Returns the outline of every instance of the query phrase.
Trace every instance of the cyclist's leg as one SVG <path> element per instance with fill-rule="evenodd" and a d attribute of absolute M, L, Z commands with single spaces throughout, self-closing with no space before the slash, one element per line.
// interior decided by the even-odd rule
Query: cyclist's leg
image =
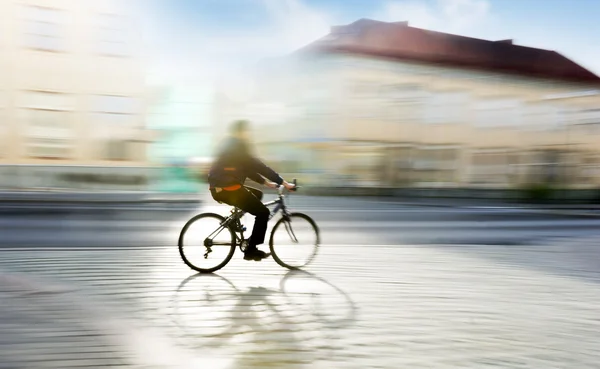
<path fill-rule="evenodd" d="M 265 236 L 270 213 L 269 209 L 249 190 L 245 188 L 241 188 L 233 193 L 232 196 L 234 205 L 243 210 L 255 216 L 254 226 L 251 235 L 248 240 L 248 245 L 244 253 L 244 259 L 258 261 L 271 255 L 258 249 L 257 245 L 263 244 Z"/>
<path fill-rule="evenodd" d="M 243 190 L 246 189 L 260 201 L 262 201 L 263 195 L 262 191 L 252 187 L 245 186 L 240 189 L 235 191 L 224 191 L 216 192 L 216 190 L 212 189 L 210 191 L 213 199 L 218 202 L 237 207 L 247 212 L 252 213 L 244 208 L 244 203 L 243 199 L 246 194 Z"/>
<path fill-rule="evenodd" d="M 251 248 L 264 243 L 270 212 L 268 208 L 261 202 L 262 196 L 262 191 L 252 188 L 245 187 L 235 192 L 240 192 L 236 199 L 237 205 L 239 208 L 255 216 L 255 220 L 252 233 L 248 241 Z"/>
<path fill-rule="evenodd" d="M 247 190 L 251 192 L 259 201 L 262 201 L 263 196 L 263 192 L 260 190 L 253 187 L 245 186 L 244 186 Z"/>
<path fill-rule="evenodd" d="M 224 191 L 217 192 L 215 189 L 210 189 L 210 191 L 212 198 L 216 201 L 220 203 L 224 203 L 228 204 L 225 197 Z"/>
<path fill-rule="evenodd" d="M 232 206 L 235 206 L 250 214 L 255 216 L 255 221 L 252 233 L 248 240 L 249 248 L 255 249 L 257 245 L 263 244 L 265 236 L 270 213 L 269 209 L 261 202 L 262 192 L 259 190 L 243 187 L 234 191 L 223 191 L 216 195 L 216 199 Z"/>

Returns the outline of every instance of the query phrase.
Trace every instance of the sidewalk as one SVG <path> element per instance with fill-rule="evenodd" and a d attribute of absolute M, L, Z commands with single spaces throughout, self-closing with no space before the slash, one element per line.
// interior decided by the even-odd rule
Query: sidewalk
<path fill-rule="evenodd" d="M 449 198 L 412 198 L 410 199 L 402 198 L 378 197 L 377 199 L 381 201 L 386 201 L 394 203 L 416 206 L 449 207 L 485 207 L 534 209 L 547 210 L 583 210 L 596 211 L 600 210 L 600 204 L 571 204 L 549 203 L 548 204 L 519 202 L 499 200 L 489 199 L 471 199 Z"/>
<path fill-rule="evenodd" d="M 300 193 L 292 195 L 300 199 L 304 196 L 312 198 L 322 198 L 352 201 L 381 202 L 379 203 L 395 204 L 399 206 L 422 207 L 438 207 L 453 208 L 476 209 L 517 209 L 533 211 L 552 212 L 559 214 L 572 215 L 593 215 L 597 212 L 600 213 L 600 204 L 566 204 L 554 203 L 550 204 L 530 203 L 492 199 L 485 199 L 475 198 L 471 199 L 461 198 L 449 198 L 415 197 L 409 198 L 403 197 L 381 196 L 308 196 Z"/>
<path fill-rule="evenodd" d="M 533 246 L 494 247 L 490 246 L 414 247 L 410 246 L 324 247 L 309 273 L 287 272 L 271 261 L 259 263 L 242 261 L 239 254 L 218 275 L 196 276 L 181 262 L 174 248 L 91 250 L 23 250 L 3 251 L 0 268 L 26 277 L 43 276 L 44 284 L 55 279 L 78 290 L 51 293 L 38 286 L 38 293 L 17 295 L 1 282 L 3 293 L 12 293 L 11 298 L 2 297 L 0 320 L 0 362 L 7 368 L 68 368 L 88 365 L 98 367 L 120 365 L 125 368 L 202 368 L 231 369 L 254 368 L 478 368 L 561 368 L 579 369 L 596 367 L 600 359 L 597 337 L 600 321 L 597 305 L 600 300 L 600 275 L 591 262 L 598 259 L 597 238 L 576 243 Z"/>
<path fill-rule="evenodd" d="M 141 203 L 199 203 L 202 193 L 177 193 L 155 192 L 118 192 L 54 191 L 0 191 L 0 204 L 5 203 L 42 203 L 46 202 L 57 203 L 96 203 L 100 204 L 105 203 L 136 204 Z"/>

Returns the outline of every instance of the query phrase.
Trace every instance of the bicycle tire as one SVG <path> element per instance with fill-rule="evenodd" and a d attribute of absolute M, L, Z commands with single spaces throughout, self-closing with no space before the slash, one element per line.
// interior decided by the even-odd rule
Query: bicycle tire
<path fill-rule="evenodd" d="M 222 215 L 212 213 L 203 213 L 193 217 L 185 224 L 180 233 L 178 241 L 178 246 L 180 255 L 185 264 L 192 269 L 200 273 L 212 273 L 222 268 L 229 263 L 235 253 L 236 245 L 236 240 L 234 231 L 229 227 L 223 228 L 229 232 L 231 239 L 231 243 L 230 250 L 223 262 L 212 268 L 201 268 L 192 263 L 185 254 L 184 247 L 185 249 L 184 241 L 184 237 L 189 227 L 194 223 L 203 218 L 213 218 L 218 219 L 220 224 L 226 220 Z"/>
<path fill-rule="evenodd" d="M 319 229 L 315 221 L 309 216 L 305 214 L 301 213 L 291 213 L 288 217 L 284 217 L 279 219 L 274 226 L 270 236 L 269 246 L 273 259 L 281 266 L 291 270 L 298 270 L 310 264 L 317 254 L 320 243 L 320 238 Z M 292 219 L 294 218 L 299 218 L 303 219 L 309 223 L 312 227 L 315 233 L 316 238 L 316 242 L 312 253 L 308 259 L 304 264 L 297 266 L 291 265 L 282 260 L 277 254 L 275 249 L 274 238 L 275 233 L 281 225 L 288 221 L 288 219 Z"/>

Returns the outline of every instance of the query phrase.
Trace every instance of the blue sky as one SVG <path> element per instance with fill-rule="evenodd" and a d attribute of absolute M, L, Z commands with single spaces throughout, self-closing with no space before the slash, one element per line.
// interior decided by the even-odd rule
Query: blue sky
<path fill-rule="evenodd" d="M 556 50 L 600 75 L 600 0 L 137 0 L 136 10 L 144 26 L 147 55 L 152 61 L 151 74 L 159 80 L 178 78 L 186 79 L 193 75 L 212 78 L 220 74 L 227 74 L 261 58 L 283 55 L 310 42 L 327 33 L 330 25 L 345 24 L 360 18 L 370 18 L 385 21 L 408 21 L 413 26 L 486 39 L 501 39 L 512 38 L 518 44 Z"/>

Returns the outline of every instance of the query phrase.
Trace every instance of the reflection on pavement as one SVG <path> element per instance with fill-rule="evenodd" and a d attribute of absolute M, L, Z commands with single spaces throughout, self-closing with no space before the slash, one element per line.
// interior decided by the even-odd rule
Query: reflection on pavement
<path fill-rule="evenodd" d="M 355 320 L 356 307 L 351 298 L 340 288 L 311 273 L 300 271 L 290 271 L 279 281 L 279 288 L 251 287 L 241 290 L 225 277 L 218 275 L 197 274 L 184 279 L 177 288 L 171 302 L 171 318 L 181 333 L 182 343 L 193 349 L 212 349 L 216 355 L 236 358 L 231 368 L 262 368 L 272 366 L 290 368 L 315 367 L 310 364 L 332 355 L 337 349 L 335 342 Z"/>

